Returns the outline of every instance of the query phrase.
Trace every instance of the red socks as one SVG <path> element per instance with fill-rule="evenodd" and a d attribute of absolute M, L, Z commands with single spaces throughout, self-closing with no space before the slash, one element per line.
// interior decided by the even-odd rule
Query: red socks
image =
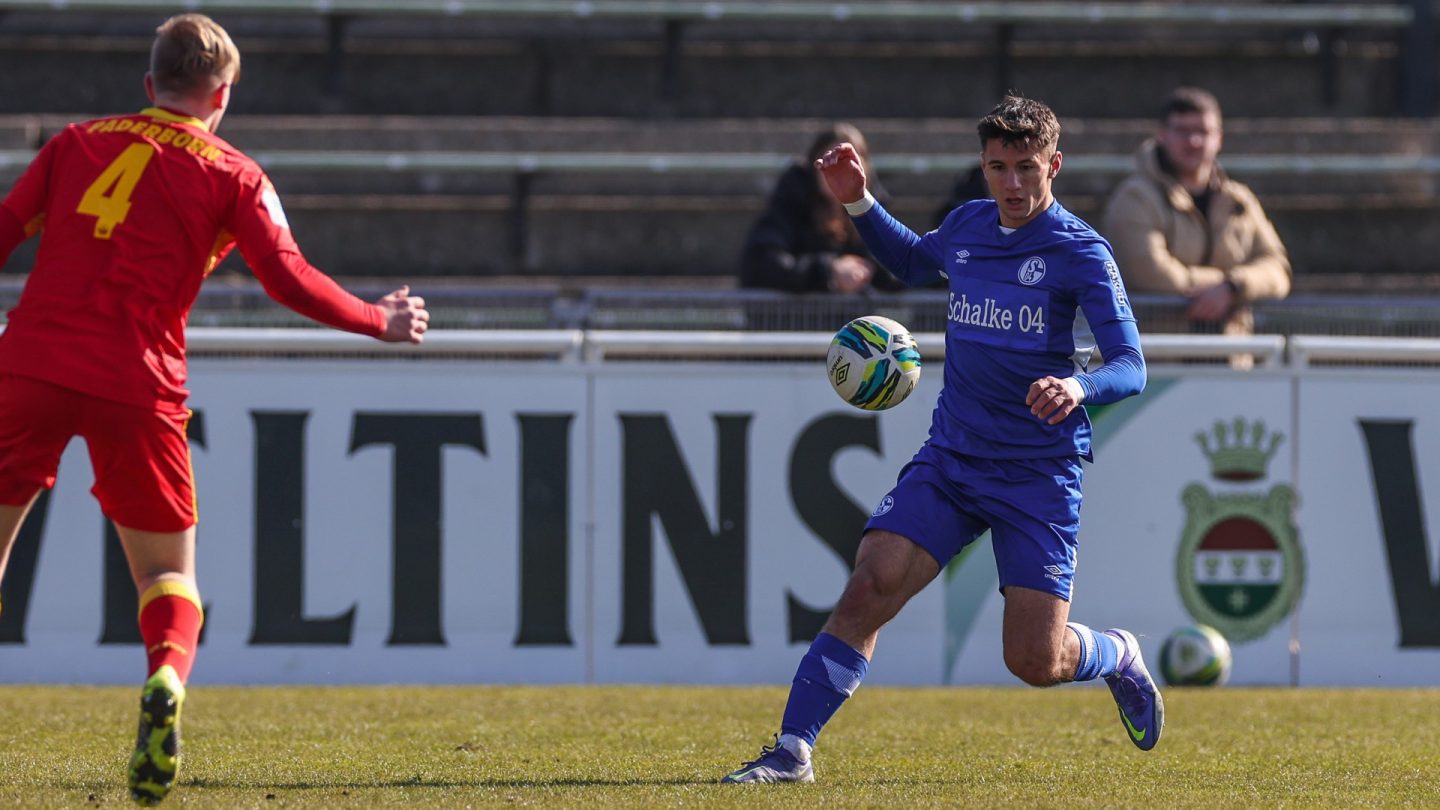
<path fill-rule="evenodd" d="M 188 583 L 167 580 L 154 584 L 141 595 L 139 601 L 139 624 L 148 659 L 147 677 L 163 665 L 171 664 L 183 684 L 187 681 L 191 670 L 203 620 L 203 612 L 198 594 Z"/>

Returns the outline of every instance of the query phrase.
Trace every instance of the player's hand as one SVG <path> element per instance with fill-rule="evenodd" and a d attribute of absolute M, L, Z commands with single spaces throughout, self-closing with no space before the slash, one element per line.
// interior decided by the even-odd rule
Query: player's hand
<path fill-rule="evenodd" d="M 386 342 L 407 342 L 418 344 L 422 342 L 424 333 L 428 330 L 429 314 L 425 307 L 424 299 L 418 296 L 410 296 L 408 284 L 386 295 L 376 302 L 385 313 L 385 327 L 379 339 Z"/>
<path fill-rule="evenodd" d="M 1079 382 L 1072 377 L 1062 378 L 1048 376 L 1033 382 L 1029 388 L 1026 400 L 1032 414 L 1052 425 L 1058 424 L 1068 417 L 1084 400 L 1084 391 Z"/>
<path fill-rule="evenodd" d="M 834 292 L 848 294 L 862 291 L 868 287 L 873 275 L 873 268 L 864 258 L 851 254 L 845 254 L 836 257 L 832 262 L 829 283 L 829 289 Z"/>
<path fill-rule="evenodd" d="M 1212 322 L 1222 320 L 1228 316 L 1234 307 L 1236 295 L 1228 283 L 1222 282 L 1211 287 L 1196 293 L 1191 297 L 1187 315 L 1192 320 Z"/>
<path fill-rule="evenodd" d="M 816 161 L 814 165 L 837 200 L 843 203 L 852 203 L 863 199 L 866 187 L 866 179 L 863 166 L 857 151 L 851 143 L 842 143 L 824 152 Z"/>

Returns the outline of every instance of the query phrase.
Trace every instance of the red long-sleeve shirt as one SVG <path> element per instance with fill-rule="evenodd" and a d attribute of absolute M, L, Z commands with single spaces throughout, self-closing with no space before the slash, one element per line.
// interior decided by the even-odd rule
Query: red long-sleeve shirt
<path fill-rule="evenodd" d="M 69 125 L 46 144 L 0 205 L 0 264 L 29 234 L 42 233 L 36 263 L 0 340 L 0 372 L 44 380 L 102 398 L 146 406 L 179 408 L 187 397 L 184 326 L 202 281 L 235 245 L 267 291 L 274 299 L 313 319 L 342 330 L 378 336 L 385 326 L 381 308 L 356 298 L 305 261 L 290 232 L 281 203 L 268 178 L 255 162 L 207 130 L 201 120 L 151 107 L 139 113 Z"/>

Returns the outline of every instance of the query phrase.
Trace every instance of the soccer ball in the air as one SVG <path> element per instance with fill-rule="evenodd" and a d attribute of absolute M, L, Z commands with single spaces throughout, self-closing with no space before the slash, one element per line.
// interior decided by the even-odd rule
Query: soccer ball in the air
<path fill-rule="evenodd" d="M 1174 686 L 1221 686 L 1229 679 L 1232 666 L 1232 656 L 1230 646 L 1222 634 L 1209 626 L 1198 624 L 1176 629 L 1163 642 L 1160 653 L 1160 672 L 1167 684 Z"/>
<path fill-rule="evenodd" d="M 921 359 L 914 338 L 904 326 L 888 318 L 871 315 L 852 320 L 836 333 L 829 348 L 827 359 L 827 374 L 832 387 L 840 397 L 853 406 L 867 410 L 884 410 L 899 404 L 914 390 L 921 373 Z"/>

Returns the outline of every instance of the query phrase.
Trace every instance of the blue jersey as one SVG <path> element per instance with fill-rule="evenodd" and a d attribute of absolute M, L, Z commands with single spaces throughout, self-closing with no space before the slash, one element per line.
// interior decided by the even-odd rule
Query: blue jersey
<path fill-rule="evenodd" d="M 1140 392 L 1146 375 L 1136 324 L 1109 244 L 1090 227 L 1056 202 L 1026 225 L 1008 234 L 1001 230 L 996 203 L 978 199 L 953 210 L 937 230 L 919 237 L 877 204 L 854 220 L 873 256 L 909 285 L 924 285 L 947 277 L 949 290 L 944 381 L 930 429 L 930 443 L 964 454 L 993 459 L 1034 459 L 1076 455 L 1091 459 L 1091 425 L 1083 407 L 1055 426 L 1033 415 L 1025 402 L 1030 384 L 1044 376 L 1078 377 L 1088 404 L 1106 404 Z M 1076 366 L 1076 325 L 1093 334 L 1105 363 L 1089 373 Z"/>

